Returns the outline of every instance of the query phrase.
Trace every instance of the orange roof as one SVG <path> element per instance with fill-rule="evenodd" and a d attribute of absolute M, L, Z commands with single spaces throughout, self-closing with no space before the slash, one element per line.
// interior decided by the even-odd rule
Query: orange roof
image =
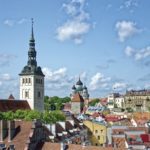
<path fill-rule="evenodd" d="M 19 131 L 17 135 L 16 133 L 16 135 L 12 140 L 11 142 L 8 142 L 8 137 L 4 139 L 5 140 L 1 143 L 4 143 L 8 146 L 11 144 L 15 145 L 15 149 L 18 150 L 23 150 L 25 148 L 27 140 L 31 130 L 32 124 L 32 122 L 24 121 L 19 121 L 17 122 L 16 120 L 15 124 L 19 126 L 20 126 L 20 133 Z"/>
<path fill-rule="evenodd" d="M 109 147 L 105 147 L 91 146 L 85 146 L 74 144 L 69 144 L 68 146 L 68 150 L 113 150 L 113 148 Z M 42 150 L 49 150 L 47 149 L 55 150 L 59 150 L 60 148 L 60 143 L 55 143 L 45 142 L 43 145 Z"/>
<path fill-rule="evenodd" d="M 82 96 L 78 93 L 77 93 L 73 96 L 72 101 L 73 102 L 84 102 L 84 100 Z"/>

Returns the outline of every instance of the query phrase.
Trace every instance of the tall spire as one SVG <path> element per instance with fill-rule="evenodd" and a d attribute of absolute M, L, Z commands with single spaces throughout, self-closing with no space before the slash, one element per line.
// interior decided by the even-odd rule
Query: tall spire
<path fill-rule="evenodd" d="M 31 40 L 34 40 L 34 34 L 33 27 L 34 21 L 32 17 L 31 20 L 32 25 L 31 30 Z"/>
<path fill-rule="evenodd" d="M 34 22 L 32 17 L 31 22 L 31 39 L 29 40 L 29 44 L 28 59 L 28 65 L 31 66 L 37 66 L 36 57 L 35 42 L 34 37 L 33 26 Z"/>

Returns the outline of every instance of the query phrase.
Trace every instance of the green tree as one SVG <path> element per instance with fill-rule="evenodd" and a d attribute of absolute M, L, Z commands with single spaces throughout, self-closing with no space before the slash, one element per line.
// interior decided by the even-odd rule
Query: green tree
<path fill-rule="evenodd" d="M 94 106 L 101 101 L 97 98 L 95 99 L 90 102 L 89 101 L 89 106 Z"/>
<path fill-rule="evenodd" d="M 4 116 L 2 112 L 0 112 L 0 120 L 3 120 L 4 118 Z"/>
<path fill-rule="evenodd" d="M 42 116 L 42 120 L 44 123 L 49 124 L 56 123 L 56 121 L 57 121 L 55 117 L 51 112 L 47 111 L 45 112 L 44 112 Z"/>
<path fill-rule="evenodd" d="M 24 119 L 28 121 L 31 121 L 35 119 L 42 119 L 42 115 L 39 111 L 35 110 L 29 110 L 31 111 L 27 111 L 27 113 Z"/>
<path fill-rule="evenodd" d="M 24 110 L 17 110 L 14 114 L 15 119 L 25 119 L 25 118 L 28 113 L 28 111 Z"/>
<path fill-rule="evenodd" d="M 6 112 L 4 112 L 3 115 L 4 118 L 2 119 L 7 120 L 14 120 L 15 118 L 14 112 L 10 111 Z"/>

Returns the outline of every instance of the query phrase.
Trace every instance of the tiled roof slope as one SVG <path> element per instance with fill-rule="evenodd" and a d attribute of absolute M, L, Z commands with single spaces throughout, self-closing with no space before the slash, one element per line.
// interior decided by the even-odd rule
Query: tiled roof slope
<path fill-rule="evenodd" d="M 0 100 L 0 111 L 2 112 L 11 111 L 15 111 L 19 109 L 24 110 L 30 110 L 31 109 L 27 101 L 25 100 Z"/>
<path fill-rule="evenodd" d="M 104 148 L 106 147 L 91 146 L 85 146 L 73 144 L 69 144 L 68 147 L 68 149 L 66 150 L 113 150 L 113 148 L 109 147 Z M 60 144 L 59 143 L 55 143 L 45 142 L 43 145 L 42 150 L 60 150 Z"/>
<path fill-rule="evenodd" d="M 82 96 L 78 93 L 77 93 L 73 96 L 72 101 L 73 102 L 84 102 L 84 100 Z"/>

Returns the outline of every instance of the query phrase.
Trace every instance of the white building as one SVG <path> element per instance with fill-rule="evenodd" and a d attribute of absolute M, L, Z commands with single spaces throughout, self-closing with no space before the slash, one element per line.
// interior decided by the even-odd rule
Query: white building
<path fill-rule="evenodd" d="M 114 107 L 123 108 L 124 108 L 124 99 L 123 95 L 122 95 L 118 93 L 112 93 L 108 95 L 108 107 L 109 109 L 113 109 Z"/>
<path fill-rule="evenodd" d="M 27 65 L 25 66 L 19 75 L 20 77 L 20 99 L 27 100 L 31 108 L 31 109 L 35 109 L 39 111 L 43 111 L 44 109 L 44 75 L 41 69 L 41 67 L 37 66 L 36 56 L 35 43 L 33 29 L 33 20 L 32 23 L 32 27 L 31 38 L 29 42 L 28 59 Z"/>
<path fill-rule="evenodd" d="M 115 102 L 114 102 L 118 108 L 124 108 L 124 98 L 121 94 L 120 96 L 115 98 Z"/>

